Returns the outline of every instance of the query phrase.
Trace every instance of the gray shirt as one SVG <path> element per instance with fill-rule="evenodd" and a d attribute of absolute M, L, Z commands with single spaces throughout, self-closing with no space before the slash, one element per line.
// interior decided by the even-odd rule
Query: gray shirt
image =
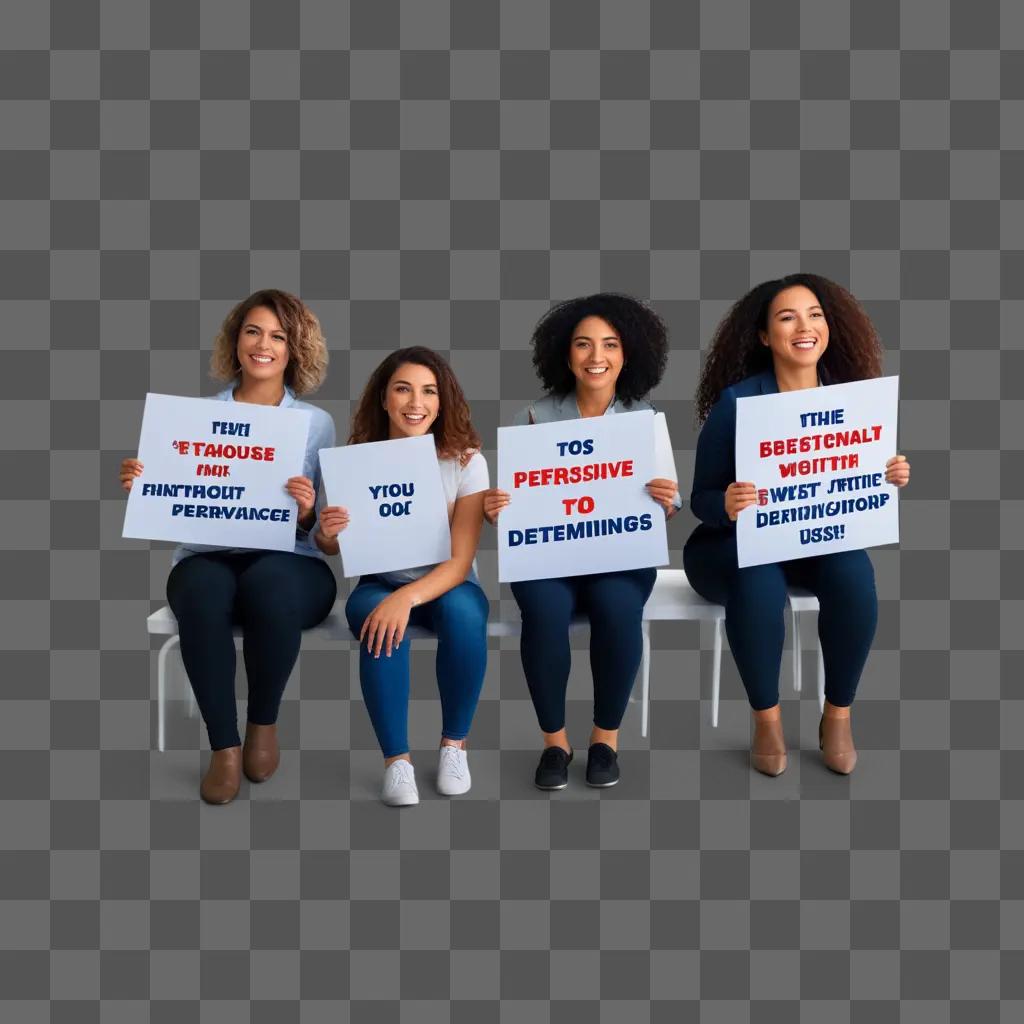
<path fill-rule="evenodd" d="M 279 408 L 291 408 L 308 411 L 312 414 L 307 439 L 302 474 L 312 480 L 316 496 L 316 513 L 318 518 L 322 502 L 320 494 L 321 479 L 318 453 L 321 448 L 335 447 L 335 425 L 332 417 L 322 409 L 296 399 L 292 390 L 286 387 L 284 396 L 279 404 Z M 173 552 L 172 565 L 193 554 L 218 551 L 223 552 L 239 552 L 253 550 L 242 548 L 228 548 L 191 543 L 179 545 Z M 294 553 L 314 557 L 324 557 L 313 540 L 312 533 L 296 526 Z M 211 398 L 218 401 L 234 402 L 233 394 L 235 383 Z"/>
<path fill-rule="evenodd" d="M 581 418 L 574 390 L 564 395 L 548 394 L 520 410 L 514 417 L 511 426 L 548 423 Z M 617 412 L 632 412 L 649 410 L 653 411 L 654 407 L 647 401 L 640 399 L 632 402 L 615 397 L 602 415 L 611 415 Z"/>

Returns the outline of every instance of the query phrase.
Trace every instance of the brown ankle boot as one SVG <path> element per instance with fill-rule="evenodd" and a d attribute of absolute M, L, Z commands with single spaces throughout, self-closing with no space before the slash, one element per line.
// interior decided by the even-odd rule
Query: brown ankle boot
<path fill-rule="evenodd" d="M 841 717 L 824 714 L 819 724 L 819 743 L 825 765 L 831 770 L 839 774 L 847 775 L 851 773 L 857 761 L 857 752 L 853 741 L 851 723 L 849 715 Z"/>
<path fill-rule="evenodd" d="M 273 775 L 279 765 L 280 755 L 277 737 L 276 725 L 260 725 L 247 722 L 242 758 L 244 773 L 251 782 L 258 783 L 265 781 Z"/>
<path fill-rule="evenodd" d="M 200 795 L 205 802 L 218 805 L 230 803 L 236 797 L 240 787 L 241 769 L 241 748 L 236 746 L 212 752 L 209 766 L 200 786 Z"/>
<path fill-rule="evenodd" d="M 773 777 L 782 774 L 787 766 L 787 756 L 780 714 L 771 720 L 754 715 L 754 732 L 750 755 L 752 767 L 760 773 Z"/>

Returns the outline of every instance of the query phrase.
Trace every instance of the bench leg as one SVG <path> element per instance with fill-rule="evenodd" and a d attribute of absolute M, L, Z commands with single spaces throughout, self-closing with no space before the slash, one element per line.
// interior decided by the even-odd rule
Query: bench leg
<path fill-rule="evenodd" d="M 177 634 L 168 638 L 161 647 L 158 657 L 158 750 L 164 753 L 166 740 L 167 689 L 166 676 L 166 665 L 168 656 L 172 648 L 178 645 L 179 639 Z"/>
<path fill-rule="evenodd" d="M 713 728 L 718 726 L 722 646 L 722 619 L 715 619 L 713 623 L 714 634 L 713 641 L 713 666 L 712 689 L 712 716 L 711 720 Z"/>
<path fill-rule="evenodd" d="M 795 608 L 791 608 L 791 633 L 793 668 L 793 687 L 796 692 L 800 692 L 802 688 L 802 650 L 799 614 Z"/>
<path fill-rule="evenodd" d="M 817 684 L 819 709 L 823 714 L 825 697 L 825 676 L 823 654 L 819 641 L 817 648 Z"/>
<path fill-rule="evenodd" d="M 642 686 L 641 733 L 642 737 L 646 737 L 648 733 L 650 690 L 650 668 L 651 648 L 649 623 L 645 621 L 642 624 Z"/>

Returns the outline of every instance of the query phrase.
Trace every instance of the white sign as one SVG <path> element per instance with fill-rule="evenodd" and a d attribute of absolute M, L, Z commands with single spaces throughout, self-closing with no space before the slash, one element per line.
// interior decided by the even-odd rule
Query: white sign
<path fill-rule="evenodd" d="M 349 511 L 350 523 L 338 536 L 345 577 L 432 566 L 451 558 L 451 533 L 433 434 L 320 450 L 320 464 L 329 506 L 343 506 Z"/>
<path fill-rule="evenodd" d="M 127 503 L 122 536 L 229 547 L 293 551 L 295 546 L 297 504 L 285 491 L 286 480 L 303 472 L 310 413 L 304 410 L 149 393 L 146 400 L 137 456 L 144 466 L 143 475 L 134 479 Z"/>
<path fill-rule="evenodd" d="M 645 485 L 656 476 L 654 413 L 646 411 L 528 426 L 498 428 L 498 487 L 510 493 L 510 504 L 501 511 L 498 520 L 499 579 L 503 582 L 582 575 L 663 565 L 669 562 L 663 509 L 646 493 Z"/>
<path fill-rule="evenodd" d="M 736 421 L 736 480 L 755 483 L 759 503 L 740 512 L 736 523 L 739 567 L 771 563 L 896 542 L 899 538 L 897 488 L 885 482 L 885 462 L 896 453 L 898 377 L 889 377 L 776 394 L 738 398 Z"/>

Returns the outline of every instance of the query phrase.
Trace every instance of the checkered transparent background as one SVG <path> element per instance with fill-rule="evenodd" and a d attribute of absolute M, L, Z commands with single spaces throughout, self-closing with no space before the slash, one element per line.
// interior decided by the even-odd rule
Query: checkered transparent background
<path fill-rule="evenodd" d="M 24 1024 L 431 1021 L 780 1022 L 1006 1024 L 1024 1014 L 1024 704 L 1021 699 L 1024 558 L 1019 537 L 1024 500 L 1024 7 L 1012 0 L 552 0 L 252 0 L 2 0 L 0 44 L 0 454 L 4 540 L 0 576 L 0 990 L 4 1019 Z M 728 304 L 755 282 L 799 268 L 845 282 L 867 305 L 886 342 L 886 372 L 901 374 L 901 442 L 913 465 L 900 548 L 875 551 L 881 624 L 854 714 L 862 761 L 849 781 L 826 774 L 814 749 L 816 707 L 783 689 L 791 768 L 777 781 L 751 775 L 746 760 L 748 710 L 730 657 L 724 660 L 722 727 L 708 727 L 709 643 L 692 624 L 656 626 L 651 742 L 640 740 L 636 707 L 624 723 L 621 787 L 541 796 L 530 785 L 538 738 L 514 646 L 493 650 L 472 740 L 473 792 L 456 802 L 431 797 L 438 715 L 429 651 L 415 654 L 412 734 L 425 802 L 399 815 L 375 802 L 380 763 L 347 655 L 322 649 L 304 652 L 282 710 L 282 772 L 224 809 L 200 805 L 201 728 L 175 707 L 168 754 L 154 753 L 155 657 L 143 619 L 164 602 L 167 546 L 123 541 L 116 465 L 135 445 L 145 391 L 207 395 L 210 339 L 228 307 L 257 286 L 294 289 L 319 313 L 332 349 L 330 377 L 316 399 L 343 428 L 369 369 L 397 344 L 426 343 L 450 354 L 485 439 L 537 390 L 527 355 L 529 328 L 552 300 L 607 287 L 649 297 L 671 325 L 672 362 L 655 400 L 668 414 L 685 494 L 693 466 L 693 395 L 701 346 Z M 571 682 L 570 733 L 584 747 L 590 706 L 584 639 Z M 515 608 L 496 583 L 493 533 L 480 556 L 495 615 Z M 670 528 L 674 565 L 693 520 L 686 510 Z"/>

